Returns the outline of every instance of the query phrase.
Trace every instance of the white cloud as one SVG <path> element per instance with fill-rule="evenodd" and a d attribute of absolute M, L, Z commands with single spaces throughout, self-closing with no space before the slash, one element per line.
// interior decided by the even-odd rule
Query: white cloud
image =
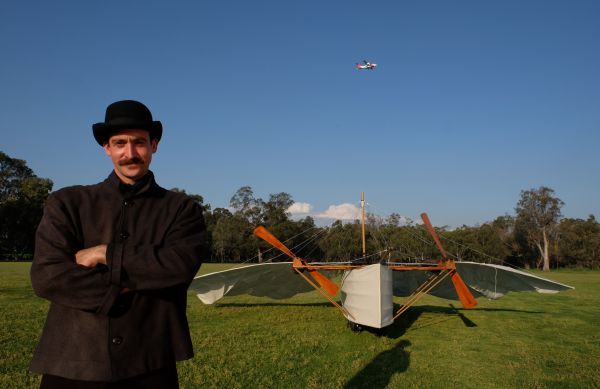
<path fill-rule="evenodd" d="M 296 202 L 290 206 L 286 211 L 292 214 L 309 214 L 312 210 L 313 208 L 311 204 L 307 203 Z"/>
<path fill-rule="evenodd" d="M 348 203 L 337 205 L 330 205 L 326 211 L 320 214 L 316 215 L 316 217 L 323 218 L 327 218 L 341 220 L 355 220 L 361 218 L 361 212 L 360 208 L 352 204 Z"/>

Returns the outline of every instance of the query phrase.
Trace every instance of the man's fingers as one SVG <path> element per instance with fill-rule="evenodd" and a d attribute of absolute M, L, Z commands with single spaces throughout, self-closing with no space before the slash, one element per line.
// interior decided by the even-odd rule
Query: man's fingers
<path fill-rule="evenodd" d="M 100 245 L 89 248 L 83 249 L 79 251 L 75 255 L 75 259 L 77 264 L 88 267 L 94 267 L 99 264 L 106 264 L 106 253 L 107 245 Z"/>

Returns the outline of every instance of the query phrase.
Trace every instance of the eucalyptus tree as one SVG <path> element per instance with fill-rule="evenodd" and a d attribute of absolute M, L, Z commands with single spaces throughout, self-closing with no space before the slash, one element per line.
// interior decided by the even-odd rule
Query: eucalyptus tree
<path fill-rule="evenodd" d="M 229 204 L 231 211 L 220 208 L 213 216 L 211 221 L 215 224 L 211 228 L 213 247 L 213 255 L 219 262 L 241 262 L 249 260 L 255 255 L 257 248 L 257 242 L 252 236 L 252 231 L 254 227 L 262 222 L 263 206 L 263 201 L 255 197 L 251 186 L 244 186 L 239 188 L 231 198 Z"/>
<path fill-rule="evenodd" d="M 538 265 L 542 262 L 544 271 L 550 271 L 550 247 L 552 243 L 556 238 L 559 219 L 561 216 L 561 209 L 564 204 L 562 200 L 554 196 L 554 189 L 543 186 L 539 188 L 521 191 L 520 199 L 515 209 L 517 216 L 517 226 L 520 230 L 529 246 L 537 248 L 540 258 Z"/>
<path fill-rule="evenodd" d="M 229 204 L 235 215 L 243 217 L 252 225 L 257 225 L 263 223 L 264 204 L 263 200 L 254 196 L 254 192 L 250 186 L 243 186 L 237 190 L 235 194 L 231 198 Z"/>
<path fill-rule="evenodd" d="M 262 202 L 263 206 L 262 220 L 267 227 L 272 227 L 285 222 L 289 220 L 290 214 L 288 211 L 289 207 L 294 204 L 294 202 L 291 195 L 284 192 L 274 194 L 270 194 L 268 202 Z"/>

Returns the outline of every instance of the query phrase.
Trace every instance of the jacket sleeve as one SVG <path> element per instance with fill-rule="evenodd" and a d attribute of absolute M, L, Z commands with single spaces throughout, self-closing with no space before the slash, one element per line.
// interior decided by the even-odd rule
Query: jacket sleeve
<path fill-rule="evenodd" d="M 206 227 L 200 205 L 191 200 L 186 200 L 182 205 L 167 230 L 166 235 L 161 244 L 152 244 L 132 246 L 116 243 L 110 244 L 111 283 L 133 290 L 155 290 L 184 285 L 188 286 L 198 271 L 207 250 L 206 237 Z"/>
<path fill-rule="evenodd" d="M 77 237 L 75 223 L 69 215 L 65 206 L 58 196 L 53 194 L 48 199 L 41 222 L 38 227 L 36 235 L 35 252 L 30 274 L 33 288 L 38 296 L 59 304 L 78 309 L 89 311 L 98 311 L 101 306 L 111 306 L 120 292 L 120 288 L 111 284 L 107 266 L 98 266 L 94 268 L 90 268 L 78 265 L 75 260 L 75 253 L 82 248 L 81 239 Z"/>

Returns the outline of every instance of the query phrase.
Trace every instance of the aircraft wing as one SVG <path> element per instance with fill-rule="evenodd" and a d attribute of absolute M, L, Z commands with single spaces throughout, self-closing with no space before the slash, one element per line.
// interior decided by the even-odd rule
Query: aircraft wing
<path fill-rule="evenodd" d="M 231 296 L 246 294 L 259 297 L 269 297 L 275 299 L 283 299 L 314 290 L 304 279 L 294 272 L 291 262 L 280 262 L 251 265 L 195 277 L 189 288 L 194 291 L 202 302 L 206 304 L 212 304 L 226 295 Z M 456 262 L 457 271 L 475 298 L 483 296 L 493 299 L 500 298 L 509 292 L 516 292 L 535 291 L 541 293 L 555 293 L 573 288 L 569 286 L 505 266 L 471 262 Z M 393 271 L 393 292 L 395 296 L 405 297 L 410 295 L 428 279 L 430 273 L 423 271 Z M 459 300 L 449 276 L 428 293 L 437 297 L 454 300 Z"/>
<path fill-rule="evenodd" d="M 314 290 L 304 279 L 293 270 L 291 262 L 277 262 L 252 265 L 242 267 L 208 274 L 195 277 L 189 288 L 195 292 L 200 300 L 205 304 L 212 304 L 226 295 L 231 296 L 246 294 L 261 297 L 269 297 L 275 299 L 285 299 L 300 293 L 308 292 Z"/>
<path fill-rule="evenodd" d="M 540 293 L 557 293 L 565 290 L 574 289 L 573 287 L 553 281 L 522 271 L 505 266 L 479 263 L 469 262 L 456 262 L 457 270 L 463 279 L 471 288 L 492 299 L 496 299 L 501 297 L 508 292 L 519 292 L 534 291 Z"/>
<path fill-rule="evenodd" d="M 459 274 L 475 298 L 483 296 L 493 299 L 500 298 L 509 292 L 518 292 L 535 291 L 541 293 L 555 293 L 573 288 L 573 287 L 553 281 L 505 266 L 471 262 L 456 262 L 456 268 Z M 393 271 L 393 292 L 395 296 L 410 296 L 429 276 L 427 272 L 417 271 Z M 448 276 L 428 294 L 447 299 L 458 300 L 458 296 Z"/>

